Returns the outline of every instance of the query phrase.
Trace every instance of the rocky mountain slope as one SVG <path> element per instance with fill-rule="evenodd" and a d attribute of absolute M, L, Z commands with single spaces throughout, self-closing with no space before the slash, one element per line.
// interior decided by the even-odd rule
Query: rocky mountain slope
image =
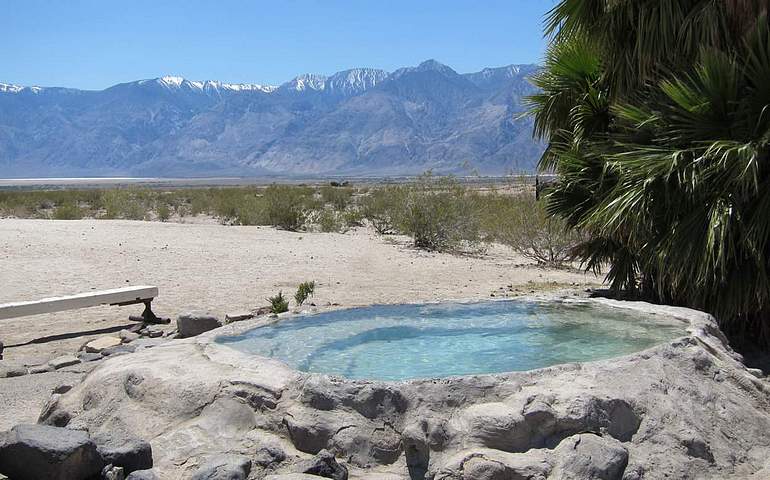
<path fill-rule="evenodd" d="M 533 65 L 512 65 L 463 75 L 432 59 L 415 67 L 403 68 L 391 73 L 374 69 L 352 69 L 328 76 L 304 74 L 276 87 L 254 84 L 231 84 L 214 81 L 196 81 L 170 76 L 121 84 L 99 91 L 18 86 L 0 83 L 0 177 L 103 175 L 168 176 L 239 175 L 415 174 L 430 169 L 438 172 L 495 174 L 532 169 L 543 148 L 531 138 L 532 120 L 519 118 L 523 96 L 535 92 L 527 77 L 538 68 Z"/>

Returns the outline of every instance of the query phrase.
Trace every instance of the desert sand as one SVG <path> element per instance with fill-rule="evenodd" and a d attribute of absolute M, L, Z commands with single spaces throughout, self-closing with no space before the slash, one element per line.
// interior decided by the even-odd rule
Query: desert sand
<path fill-rule="evenodd" d="M 248 310 L 267 304 L 266 298 L 282 289 L 290 298 L 301 281 L 316 280 L 316 294 L 312 301 L 320 308 L 332 303 L 347 307 L 373 304 L 498 297 L 559 289 L 580 290 L 600 284 L 600 278 L 574 270 L 541 269 L 502 246 L 492 245 L 483 255 L 469 256 L 424 252 L 411 248 L 407 238 L 394 236 L 382 237 L 364 227 L 344 234 L 288 232 L 266 227 L 224 226 L 205 218 L 189 224 L 131 221 L 86 220 L 70 221 L 0 219 L 0 303 L 28 300 L 133 285 L 158 285 L 160 294 L 152 306 L 157 315 L 173 318 L 187 310 L 206 310 L 223 317 L 228 312 Z M 0 321 L 0 340 L 6 344 L 5 364 L 41 364 L 56 356 L 75 353 L 82 344 L 109 331 L 132 325 L 127 316 L 141 313 L 141 306 L 113 307 L 106 306 Z M 53 385 L 77 381 L 88 368 L 85 364 L 54 372 L 0 380 L 0 431 L 20 422 L 34 422 Z M 28 342 L 55 336 L 68 337 L 37 343 Z"/>

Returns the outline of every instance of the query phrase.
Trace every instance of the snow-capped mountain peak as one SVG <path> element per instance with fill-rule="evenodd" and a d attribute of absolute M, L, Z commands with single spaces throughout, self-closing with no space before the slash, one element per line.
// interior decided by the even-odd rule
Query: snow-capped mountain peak
<path fill-rule="evenodd" d="M 148 80 L 142 80 L 135 83 L 141 85 L 154 84 L 173 91 L 187 89 L 187 90 L 198 91 L 209 94 L 219 94 L 223 91 L 237 92 L 250 91 L 259 91 L 265 93 L 270 93 L 278 87 L 267 85 L 246 83 L 241 84 L 231 83 L 226 83 L 214 80 L 196 81 L 198 80 L 188 80 L 180 76 L 168 75 L 157 78 Z"/>
<path fill-rule="evenodd" d="M 357 68 L 339 72 L 328 78 L 326 84 L 329 91 L 348 95 L 361 93 L 375 86 L 387 78 L 389 74 L 383 70 L 367 68 Z"/>
<path fill-rule="evenodd" d="M 325 90 L 326 86 L 327 77 L 323 75 L 313 74 L 303 74 L 282 85 L 281 88 L 298 91 L 298 92 L 309 90 L 321 91 Z"/>
<path fill-rule="evenodd" d="M 43 88 L 36 86 L 31 86 L 29 87 L 12 84 L 0 83 L 0 93 L 20 93 L 26 91 L 33 93 L 39 93 Z"/>

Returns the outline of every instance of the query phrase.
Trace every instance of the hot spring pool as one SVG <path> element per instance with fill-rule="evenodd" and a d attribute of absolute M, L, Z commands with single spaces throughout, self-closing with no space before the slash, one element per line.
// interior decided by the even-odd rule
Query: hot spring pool
<path fill-rule="evenodd" d="M 373 306 L 296 317 L 253 329 L 241 335 L 216 338 L 218 342 L 244 352 L 276 358 L 301 371 L 337 375 L 352 379 L 399 380 L 528 370 L 565 363 L 599 360 L 633 353 L 685 334 L 685 323 L 674 319 L 608 307 L 597 304 L 523 301 Z"/>

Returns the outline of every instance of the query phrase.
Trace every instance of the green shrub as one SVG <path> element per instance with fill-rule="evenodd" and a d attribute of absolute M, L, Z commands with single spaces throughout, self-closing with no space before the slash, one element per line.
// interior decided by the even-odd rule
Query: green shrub
<path fill-rule="evenodd" d="M 560 218 L 549 216 L 542 201 L 538 202 L 532 196 L 516 196 L 509 201 L 507 208 L 501 207 L 497 211 L 496 231 L 492 234 L 497 241 L 508 246 L 521 255 L 540 264 L 555 267 L 559 267 L 571 259 L 573 249 L 585 239 L 582 235 L 575 230 L 568 229 L 565 221 Z"/>
<path fill-rule="evenodd" d="M 320 190 L 321 199 L 325 205 L 331 205 L 336 211 L 344 211 L 350 203 L 353 193 L 352 189 L 339 186 L 323 186 Z"/>
<path fill-rule="evenodd" d="M 59 220 L 74 220 L 83 218 L 83 213 L 79 206 L 74 202 L 67 202 L 56 207 L 54 213 L 53 218 Z"/>
<path fill-rule="evenodd" d="M 429 174 L 420 178 L 416 184 L 405 187 L 403 210 L 398 216 L 398 223 L 402 232 L 412 237 L 416 248 L 439 251 L 456 251 L 477 249 L 480 245 L 481 234 L 477 199 L 477 195 L 470 192 L 454 178 L 446 177 L 436 179 Z"/>
<path fill-rule="evenodd" d="M 271 185 L 264 190 L 265 211 L 267 223 L 277 228 L 292 231 L 296 231 L 303 227 L 307 218 L 308 210 L 312 203 L 309 198 L 309 190 L 305 188 L 282 185 Z"/>
<path fill-rule="evenodd" d="M 162 222 L 168 221 L 171 215 L 171 211 L 168 205 L 164 203 L 160 203 L 157 208 L 156 211 L 158 219 Z"/>
<path fill-rule="evenodd" d="M 280 292 L 275 296 L 267 298 L 271 306 L 271 313 L 277 314 L 285 312 L 289 310 L 289 305 L 287 299 L 283 296 L 282 291 L 278 291 Z"/>
<path fill-rule="evenodd" d="M 388 186 L 374 190 L 361 200 L 361 216 L 370 223 L 375 230 L 380 234 L 391 234 L 396 233 L 399 213 L 404 209 L 404 193 L 405 189 L 397 186 Z"/>
<path fill-rule="evenodd" d="M 344 214 L 330 208 L 325 208 L 316 214 L 315 219 L 315 223 L 317 224 L 320 231 L 326 233 L 345 233 L 349 228 L 349 227 Z"/>
<path fill-rule="evenodd" d="M 312 297 L 314 295 L 315 281 L 310 281 L 308 282 L 304 282 L 299 285 L 296 293 L 295 294 L 294 298 L 298 306 L 302 305 L 308 297 Z"/>

